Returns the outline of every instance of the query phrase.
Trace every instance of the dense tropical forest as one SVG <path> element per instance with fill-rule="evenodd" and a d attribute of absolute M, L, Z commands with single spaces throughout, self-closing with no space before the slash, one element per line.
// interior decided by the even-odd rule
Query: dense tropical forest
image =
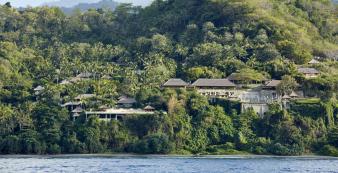
<path fill-rule="evenodd" d="M 337 6 L 328 0 L 156 0 L 150 6 L 143 8 L 121 3 L 114 11 L 103 9 L 91 9 L 85 12 L 76 11 L 71 15 L 65 15 L 59 8 L 43 7 L 29 8 L 19 11 L 8 3 L 0 5 L 0 154 L 112 153 L 181 154 L 264 154 L 287 155 L 317 154 L 338 156 L 338 34 L 338 17 Z M 291 108 L 286 110 L 275 104 L 271 104 L 268 112 L 262 117 L 250 110 L 241 113 L 238 103 L 221 99 L 211 102 L 205 97 L 198 94 L 195 90 L 177 89 L 160 89 L 161 84 L 170 78 L 181 78 L 190 83 L 199 78 L 223 78 L 238 70 L 249 79 L 263 76 L 273 79 L 282 79 L 283 87 L 286 91 L 297 82 L 311 99 L 298 100 L 291 103 Z M 59 105 L 73 100 L 78 94 L 96 94 L 95 98 L 83 100 L 89 108 L 95 109 L 102 105 L 114 106 L 122 94 L 137 99 L 136 107 L 152 106 L 157 110 L 155 114 L 131 116 L 119 121 L 101 121 L 95 116 L 86 119 L 85 114 L 73 121 L 70 113 Z M 314 57 L 320 57 L 320 64 L 312 65 L 321 72 L 320 77 L 308 79 L 297 72 L 297 66 L 306 64 Z M 64 85 L 59 84 L 63 81 L 84 72 L 95 74 L 93 78 Z M 44 90 L 38 94 L 33 90 L 38 86 L 43 86 Z"/>

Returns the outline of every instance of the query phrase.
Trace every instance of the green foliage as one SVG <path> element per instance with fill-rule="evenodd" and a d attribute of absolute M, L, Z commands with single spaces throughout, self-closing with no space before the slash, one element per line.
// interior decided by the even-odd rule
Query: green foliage
<path fill-rule="evenodd" d="M 303 49 L 295 43 L 288 41 L 282 41 L 278 43 L 278 47 L 281 52 L 281 54 L 285 56 L 287 58 L 293 61 L 297 64 L 303 64 L 310 61 L 312 56 L 311 57 L 311 53 L 307 50 Z"/>
<path fill-rule="evenodd" d="M 267 79 L 267 77 L 263 75 L 263 74 L 251 69 L 247 68 L 243 69 L 241 69 L 238 73 L 234 73 L 233 77 L 235 80 L 242 81 L 245 83 L 249 83 L 253 81 L 257 81 L 258 82 L 263 81 Z"/>
<path fill-rule="evenodd" d="M 187 71 L 187 80 L 190 81 L 195 81 L 200 78 L 220 78 L 222 77 L 222 73 L 216 69 L 215 68 L 199 67 L 192 67 L 194 68 L 189 68 Z"/>
<path fill-rule="evenodd" d="M 337 157 L 338 155 L 338 149 L 334 147 L 329 145 L 325 145 L 321 150 L 320 153 L 324 155 Z"/>
<path fill-rule="evenodd" d="M 295 101 L 297 102 L 292 102 L 290 106 L 292 111 L 293 111 L 298 114 L 305 116 L 309 116 L 314 118 L 325 117 L 325 108 L 319 103 L 318 102 L 314 103 L 307 103 L 301 102 Z"/>
<path fill-rule="evenodd" d="M 173 149 L 173 147 L 167 135 L 163 134 L 154 134 L 152 135 L 146 136 L 145 138 L 133 144 L 128 151 L 137 153 L 150 154 L 166 154 L 170 153 Z"/>
<path fill-rule="evenodd" d="M 277 90 L 281 95 L 285 95 L 285 94 L 289 95 L 297 88 L 298 84 L 295 79 L 290 76 L 286 75 L 287 76 L 283 76 L 281 81 L 279 85 L 277 86 Z"/>
<path fill-rule="evenodd" d="M 325 1 L 296 0 L 292 1 L 256 0 L 237 1 L 233 0 L 175 0 L 165 1 L 159 0 L 144 8 L 122 4 L 113 11 L 102 9 L 79 12 L 67 16 L 58 8 L 43 7 L 29 8 L 19 11 L 11 7 L 10 2 L 0 6 L 0 154 L 48 154 L 71 153 L 125 152 L 146 153 L 197 153 L 232 154 L 245 153 L 291 155 L 314 152 L 320 149 L 319 145 L 323 146 L 323 154 L 336 155 L 336 132 L 337 112 L 338 66 L 333 60 L 338 49 L 336 33 L 336 6 Z M 290 111 L 282 110 L 274 103 L 264 117 L 259 117 L 252 110 L 240 113 L 240 104 L 221 100 L 211 103 L 207 98 L 189 90 L 161 90 L 159 86 L 169 78 L 180 77 L 190 82 L 200 78 L 224 78 L 232 74 L 245 84 L 260 82 L 270 78 L 283 79 L 278 92 L 288 94 L 296 88 L 296 81 L 302 85 L 306 96 L 320 97 L 316 100 L 297 100 L 291 103 Z M 102 122 L 93 116 L 86 120 L 83 114 L 74 122 L 68 112 L 59 105 L 73 100 L 76 96 L 84 93 L 97 95 L 95 99 L 81 99 L 86 109 L 96 109 L 103 105 L 113 107 L 121 94 L 136 98 L 138 102 L 134 107 L 141 108 L 147 105 L 155 107 L 159 111 L 152 115 L 128 116 L 121 121 Z M 306 79 L 296 73 L 296 65 L 313 66 L 322 73 L 318 78 Z M 323 57 L 319 65 L 305 65 L 314 55 Z M 91 73 L 92 77 L 85 79 L 74 78 L 81 73 Z M 40 85 L 46 88 L 39 93 L 32 90 Z"/>
<path fill-rule="evenodd" d="M 338 147 L 338 127 L 332 127 L 329 131 L 328 136 L 328 140 L 330 144 L 336 147 Z"/>

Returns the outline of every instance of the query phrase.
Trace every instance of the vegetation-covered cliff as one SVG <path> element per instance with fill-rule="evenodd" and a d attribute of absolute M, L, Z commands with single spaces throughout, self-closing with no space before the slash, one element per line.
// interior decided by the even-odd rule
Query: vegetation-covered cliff
<path fill-rule="evenodd" d="M 98 9 L 66 16 L 59 8 L 38 7 L 18 11 L 7 4 L 0 7 L 0 153 L 6 154 L 19 153 L 87 153 L 110 152 L 163 153 L 205 153 L 222 154 L 246 152 L 260 154 L 296 155 L 308 153 L 319 153 L 329 155 L 338 155 L 338 119 L 337 115 L 338 67 L 337 8 L 328 0 L 157 0 L 146 8 L 134 7 L 124 3 L 112 11 Z M 296 80 L 306 95 L 315 99 L 298 100 L 291 103 L 291 108 L 286 110 L 275 104 L 270 104 L 270 109 L 264 117 L 260 117 L 253 111 L 240 112 L 238 103 L 221 99 L 211 102 L 205 97 L 198 94 L 195 90 L 173 89 L 160 90 L 160 85 L 170 78 L 176 77 L 191 82 L 199 78 L 224 78 L 236 71 L 250 72 L 252 78 L 259 76 L 275 79 L 283 79 L 284 88 L 288 89 L 290 82 Z M 84 114 L 74 121 L 69 112 L 60 105 L 73 100 L 80 94 L 95 94 L 95 98 L 79 100 L 89 109 L 98 109 L 103 105 L 114 106 L 121 95 L 137 98 L 135 107 L 142 108 L 147 105 L 153 106 L 157 111 L 154 115 L 131 116 L 121 121 L 104 122 L 92 117 L 86 120 Z M 320 71 L 320 77 L 308 79 L 296 71 L 298 66 L 313 67 Z M 77 75 L 84 72 L 93 74 L 91 78 L 79 81 L 71 80 Z M 316 56 L 319 64 L 310 65 L 307 63 Z"/>

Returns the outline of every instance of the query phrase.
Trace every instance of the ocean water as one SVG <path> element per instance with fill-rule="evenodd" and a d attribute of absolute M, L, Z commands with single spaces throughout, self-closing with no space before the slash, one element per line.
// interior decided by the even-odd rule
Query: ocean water
<path fill-rule="evenodd" d="M 252 173 L 286 173 L 290 172 L 295 173 L 338 173 L 338 158 L 326 157 L 281 157 L 259 156 L 216 156 L 194 157 L 166 156 L 129 156 L 95 155 L 63 155 L 59 156 L 0 156 L 0 173 L 56 173 L 60 172 L 69 173 L 90 173 L 94 172 L 105 173 L 135 173 L 155 173 L 159 172 L 178 173 Z"/>

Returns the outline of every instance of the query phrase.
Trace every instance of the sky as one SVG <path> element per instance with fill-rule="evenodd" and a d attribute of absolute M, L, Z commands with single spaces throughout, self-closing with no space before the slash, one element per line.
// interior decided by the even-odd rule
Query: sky
<path fill-rule="evenodd" d="M 3 4 L 7 2 L 10 2 L 12 6 L 16 7 L 37 6 L 38 6 L 44 3 L 57 1 L 59 0 L 0 0 L 0 4 Z M 114 0 L 118 2 L 129 3 L 133 3 L 135 5 L 140 5 L 144 6 L 149 4 L 151 0 Z M 81 0 L 81 2 L 96 2 L 101 0 Z"/>

